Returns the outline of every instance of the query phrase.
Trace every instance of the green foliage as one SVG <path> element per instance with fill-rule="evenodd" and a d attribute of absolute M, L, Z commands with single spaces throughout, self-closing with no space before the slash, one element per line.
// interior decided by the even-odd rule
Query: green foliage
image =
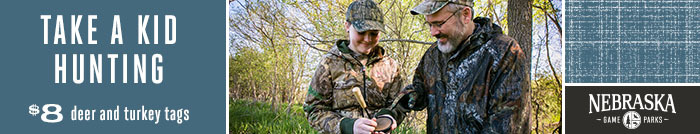
<path fill-rule="evenodd" d="M 555 79 L 551 75 L 541 74 L 536 74 L 537 79 L 532 82 L 531 89 L 532 89 L 531 118 L 533 118 L 531 122 L 531 127 L 534 127 L 532 133 L 538 132 L 541 133 L 553 133 L 554 130 L 561 125 L 560 122 L 562 110 L 562 96 L 561 92 L 562 88 L 557 84 Z"/>
<path fill-rule="evenodd" d="M 229 120 L 230 122 L 229 127 L 232 134 L 245 133 L 271 133 L 278 134 L 317 133 L 308 123 L 306 119 L 301 105 L 293 105 L 291 109 L 290 113 L 278 112 L 274 112 L 269 109 L 269 103 L 261 102 L 255 102 L 244 100 L 234 100 L 230 99 Z M 398 134 L 404 134 L 425 133 L 425 129 L 418 129 L 409 127 L 405 125 L 400 125 L 391 133 Z"/>
<path fill-rule="evenodd" d="M 230 100 L 229 119 L 230 123 L 229 126 L 231 134 L 246 133 L 258 133 L 262 134 L 266 133 L 279 134 L 287 134 L 291 133 L 295 134 L 300 133 L 316 133 L 314 129 L 309 125 L 304 115 L 301 105 L 293 105 L 289 114 L 281 111 L 275 112 L 269 109 L 269 103 L 254 102 L 243 100 Z"/>
<path fill-rule="evenodd" d="M 237 93 L 248 95 L 248 94 L 252 95 L 252 92 L 246 92 L 254 90 L 263 91 L 270 90 L 271 84 L 267 82 L 265 78 L 269 78 L 272 74 L 270 65 L 272 64 L 270 55 L 266 55 L 264 52 L 260 52 L 255 50 L 251 48 L 243 48 L 238 50 L 238 53 L 232 57 L 231 56 L 229 61 L 230 65 L 229 67 L 230 77 L 230 88 L 234 89 L 238 89 L 243 87 L 247 87 L 251 89 L 251 90 L 243 90 Z"/>
<path fill-rule="evenodd" d="M 475 17 L 486 17 L 491 18 L 493 22 L 497 24 L 503 28 L 503 32 L 507 34 L 508 33 L 508 29 L 507 25 L 508 23 L 507 19 L 508 15 L 506 11 L 507 9 L 507 0 L 473 0 L 475 13 L 474 14 Z"/>
<path fill-rule="evenodd" d="M 400 125 L 393 131 L 392 130 L 392 134 L 417 134 L 426 133 L 426 130 L 423 125 L 422 129 L 420 128 L 416 128 L 411 126 L 410 123 L 407 123 L 405 122 Z"/>
<path fill-rule="evenodd" d="M 426 21 L 423 15 L 412 15 L 409 13 L 412 8 L 420 3 L 422 1 L 406 0 L 388 0 L 379 3 L 380 8 L 382 8 L 385 13 L 385 18 L 386 32 L 383 33 L 382 38 L 385 39 L 404 39 L 431 42 L 435 40 L 430 34 L 427 26 L 422 23 Z M 380 43 L 387 51 L 388 49 L 387 55 L 396 60 L 400 64 L 401 72 L 407 78 L 412 78 L 414 69 L 417 65 L 420 59 L 429 46 L 430 45 L 418 44 L 414 44 L 406 42 L 386 42 L 384 43 Z"/>
<path fill-rule="evenodd" d="M 271 102 L 273 110 L 276 110 L 276 104 L 286 102 L 292 102 L 301 98 L 296 96 L 301 96 L 299 91 L 304 88 L 299 85 L 308 81 L 302 78 L 308 75 L 310 68 L 307 67 L 310 49 L 301 45 L 297 45 L 298 39 L 294 38 L 297 22 L 287 20 L 297 20 L 289 16 L 286 11 L 287 3 L 291 3 L 291 1 L 233 1 L 232 5 L 240 6 L 240 10 L 237 10 L 231 13 L 230 23 L 232 32 L 231 37 L 234 41 L 231 41 L 232 55 L 229 66 L 230 78 L 230 83 L 229 87 L 233 97 L 242 97 L 247 98 L 260 99 Z"/>

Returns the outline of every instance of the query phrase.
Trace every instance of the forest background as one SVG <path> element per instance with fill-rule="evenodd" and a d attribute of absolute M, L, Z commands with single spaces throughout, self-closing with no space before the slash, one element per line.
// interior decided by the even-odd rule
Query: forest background
<path fill-rule="evenodd" d="M 229 132 L 234 133 L 314 133 L 315 131 L 309 126 L 301 107 L 305 98 L 311 77 L 322 55 L 333 46 L 333 41 L 349 37 L 344 29 L 345 11 L 352 0 L 229 0 L 229 49 L 227 55 L 229 59 Z M 531 133 L 561 133 L 561 106 L 562 24 L 562 0 L 474 0 L 475 16 L 488 17 L 504 29 L 504 33 L 516 39 L 531 58 L 531 113 Z M 436 40 L 430 35 L 428 27 L 424 24 L 425 18 L 421 15 L 410 15 L 409 11 L 422 0 L 375 0 L 384 11 L 386 30 L 381 36 L 380 43 L 387 51 L 389 56 L 397 60 L 402 72 L 410 81 L 413 77 L 413 72 L 425 50 Z M 426 110 L 416 112 L 411 112 L 405 120 L 393 133 L 425 133 Z"/>

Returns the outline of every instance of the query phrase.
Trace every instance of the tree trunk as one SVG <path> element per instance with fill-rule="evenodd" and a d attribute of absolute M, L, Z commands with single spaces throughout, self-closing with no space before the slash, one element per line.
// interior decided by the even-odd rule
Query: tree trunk
<path fill-rule="evenodd" d="M 525 61 L 523 62 L 528 63 L 526 71 L 526 89 L 527 93 L 522 93 L 526 95 L 525 99 L 529 102 L 531 98 L 530 93 L 530 66 L 532 37 L 532 0 L 508 0 L 507 11 L 508 16 L 507 19 L 508 31 L 508 35 L 514 38 L 519 44 L 525 54 Z M 526 125 L 524 129 L 520 131 L 523 133 L 530 133 L 530 116 L 529 118 L 531 108 L 530 105 L 526 105 L 523 112 L 527 113 L 528 117 L 523 117 L 529 119 L 524 121 Z"/>
<path fill-rule="evenodd" d="M 508 35 L 516 39 L 522 48 L 526 55 L 531 56 L 532 28 L 532 0 L 509 0 L 507 9 L 508 17 L 507 19 L 508 23 Z M 529 63 L 530 58 L 528 57 L 527 59 Z"/>

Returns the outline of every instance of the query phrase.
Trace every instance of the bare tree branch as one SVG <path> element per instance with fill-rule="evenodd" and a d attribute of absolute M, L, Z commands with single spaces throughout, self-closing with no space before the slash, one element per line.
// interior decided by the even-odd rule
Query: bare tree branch
<path fill-rule="evenodd" d="M 562 85 L 558 77 L 556 71 L 551 62 L 549 47 L 549 27 L 548 23 L 545 23 L 545 45 L 547 53 L 547 57 L 550 68 L 552 71 L 554 79 L 555 78 L 558 85 L 560 88 Z"/>
<path fill-rule="evenodd" d="M 383 39 L 378 42 L 406 42 L 419 44 L 430 45 L 435 44 L 432 42 L 427 42 L 414 40 L 406 39 Z"/>

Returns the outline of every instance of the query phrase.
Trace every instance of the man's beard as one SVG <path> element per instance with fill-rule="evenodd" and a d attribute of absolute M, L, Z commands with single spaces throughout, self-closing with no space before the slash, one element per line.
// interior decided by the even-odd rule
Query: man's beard
<path fill-rule="evenodd" d="M 438 39 L 442 37 L 447 37 L 447 41 L 444 43 L 442 43 L 438 41 L 438 49 L 443 53 L 450 53 L 454 51 L 460 44 L 464 39 L 464 31 L 457 31 L 457 33 L 456 34 L 452 36 L 448 36 L 444 34 L 441 34 L 436 36 Z"/>
<path fill-rule="evenodd" d="M 438 43 L 438 49 L 443 53 L 449 53 L 455 50 L 456 47 L 453 45 L 451 44 L 454 44 L 449 42 L 451 42 L 448 38 L 448 42 L 444 44 L 443 44 L 439 42 Z"/>
<path fill-rule="evenodd" d="M 448 36 L 447 34 L 442 33 L 435 36 L 438 40 L 443 37 L 446 37 L 447 39 L 446 43 L 444 43 L 444 44 L 437 40 L 438 48 L 442 53 L 450 53 L 454 51 L 466 37 L 465 36 L 465 31 L 463 30 L 459 30 L 453 35 Z M 458 29 L 464 29 L 464 26 L 461 21 L 457 21 L 459 22 L 456 22 L 457 28 Z"/>

